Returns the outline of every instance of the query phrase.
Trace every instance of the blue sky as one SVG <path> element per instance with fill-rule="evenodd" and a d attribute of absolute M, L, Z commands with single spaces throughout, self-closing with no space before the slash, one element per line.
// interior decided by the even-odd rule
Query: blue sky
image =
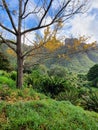
<path fill-rule="evenodd" d="M 69 20 L 64 23 L 64 27 L 60 31 L 59 37 L 64 37 L 62 36 L 69 37 L 77 37 L 85 35 L 86 37 L 90 37 L 89 42 L 96 41 L 98 41 L 98 0 L 89 0 L 89 6 L 90 6 L 87 12 L 83 14 L 79 14 L 74 16 L 73 18 Z M 57 5 L 59 4 L 57 4 L 59 0 L 54 0 L 55 2 L 53 6 L 53 9 L 57 9 L 58 8 Z M 28 33 L 30 34 L 27 34 L 29 38 L 29 39 L 31 38 L 32 40 L 34 35 L 32 33 Z M 51 17 L 48 16 L 47 19 L 47 23 L 51 21 Z M 44 30 L 45 29 L 42 29 L 41 28 L 40 32 L 43 36 Z M 60 0 L 61 4 L 62 2 L 63 1 L 65 0 Z M 32 20 L 32 17 L 31 18 Z"/>
<path fill-rule="evenodd" d="M 72 19 L 69 20 L 64 23 L 64 27 L 60 31 L 59 37 L 64 37 L 62 36 L 69 37 L 77 37 L 85 35 L 86 37 L 90 37 L 89 41 L 87 42 L 91 42 L 96 41 L 98 42 L 98 0 L 89 0 L 89 8 L 86 13 L 82 14 L 75 15 Z M 57 8 L 57 4 L 55 1 L 54 8 L 54 9 Z M 49 17 L 47 17 L 47 22 L 48 22 L 52 19 Z M 43 29 L 39 31 L 42 33 L 43 36 L 43 31 L 44 33 Z M 62 1 L 64 0 L 59 0 L 61 1 Z M 58 1 L 58 0 L 54 0 L 57 1 Z"/>
<path fill-rule="evenodd" d="M 68 37 L 72 36 L 70 37 L 77 37 L 85 35 L 87 37 L 91 37 L 90 40 L 91 41 L 98 41 L 98 0 L 89 0 L 90 2 L 90 7 L 86 13 L 82 14 L 75 15 L 72 19 L 69 20 L 64 23 L 64 26 L 60 32 L 59 36 L 61 37 L 63 36 Z M 40 11 L 38 15 L 39 15 L 39 16 L 33 15 L 32 15 L 24 22 L 27 22 L 28 23 L 26 27 L 27 29 L 28 27 L 28 25 L 32 27 L 35 23 L 36 26 L 37 21 L 40 17 L 41 14 L 43 13 L 43 10 Z M 6 0 L 9 1 L 10 5 L 10 6 L 13 10 L 13 6 L 16 10 L 17 8 L 18 0 Z M 1 20 L 6 19 L 4 23 L 6 25 L 10 27 L 11 27 L 6 16 L 2 11 L 2 15 L 0 17 Z M 34 40 L 35 36 L 35 32 L 31 32 L 31 33 L 26 34 L 26 37 L 31 40 L 30 41 Z M 30 5 L 28 8 L 30 10 L 36 6 L 36 1 L 39 1 L 37 0 L 31 0 Z M 58 3 L 57 5 L 58 1 L 60 2 L 59 3 L 65 0 L 53 0 L 55 1 L 55 2 L 53 6 L 53 8 L 55 11 L 58 7 Z M 51 20 L 51 18 L 48 14 L 47 19 L 47 21 L 43 21 L 49 23 Z M 40 32 L 41 35 L 43 35 L 44 31 L 44 29 L 41 29 Z M 13 19 L 16 20 L 16 18 Z"/>

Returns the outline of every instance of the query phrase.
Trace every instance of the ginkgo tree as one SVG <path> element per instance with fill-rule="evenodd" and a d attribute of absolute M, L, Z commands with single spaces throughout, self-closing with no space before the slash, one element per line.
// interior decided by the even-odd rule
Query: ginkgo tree
<path fill-rule="evenodd" d="M 21 88 L 23 84 L 23 66 L 24 60 L 29 53 L 31 53 L 32 50 L 39 48 L 43 45 L 41 44 L 35 44 L 35 39 L 34 42 L 29 38 L 26 37 L 28 33 L 34 32 L 33 33 L 34 36 L 36 33 L 40 33 L 40 30 L 57 23 L 61 21 L 64 22 L 68 19 L 72 17 L 74 15 L 78 13 L 83 13 L 86 9 L 88 1 L 89 0 L 14 0 L 0 0 L 0 14 L 1 12 L 0 19 L 0 41 L 5 44 L 9 47 L 16 53 L 17 59 L 17 82 L 16 84 L 17 88 Z M 32 41 L 33 45 L 31 46 L 33 47 L 28 50 L 24 50 L 23 46 L 21 45 L 23 44 L 25 40 L 24 39 Z"/>

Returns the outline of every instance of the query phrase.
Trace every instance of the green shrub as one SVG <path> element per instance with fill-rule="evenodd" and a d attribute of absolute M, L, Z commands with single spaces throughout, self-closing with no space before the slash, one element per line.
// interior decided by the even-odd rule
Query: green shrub
<path fill-rule="evenodd" d="M 54 65 L 48 70 L 48 75 L 51 76 L 56 76 L 61 78 L 62 76 L 62 78 L 65 77 L 67 72 L 65 71 L 67 70 L 63 69 L 65 68 L 60 66 Z"/>
<path fill-rule="evenodd" d="M 15 81 L 16 81 L 17 77 L 17 72 L 16 71 L 12 71 L 11 73 L 10 71 L 10 78 Z"/>
<path fill-rule="evenodd" d="M 92 67 L 90 69 L 87 74 L 87 77 L 89 81 L 91 81 L 97 78 L 95 77 L 98 77 L 98 64 L 97 64 Z"/>
<path fill-rule="evenodd" d="M 9 73 L 5 72 L 7 71 L 1 70 L 0 71 L 0 76 L 4 76 L 9 78 L 10 77 Z"/>
<path fill-rule="evenodd" d="M 0 76 L 0 84 L 3 85 L 13 88 L 15 87 L 15 81 L 13 81 L 13 80 L 9 78 L 4 76 Z"/>
<path fill-rule="evenodd" d="M 84 96 L 83 99 L 84 100 L 83 104 L 82 104 L 85 109 L 92 111 L 98 112 L 98 96 L 95 92 L 91 91 L 90 91 L 88 96 Z"/>
<path fill-rule="evenodd" d="M 57 95 L 56 99 L 60 101 L 65 100 L 66 101 L 70 101 L 72 104 L 77 105 L 79 102 L 79 95 L 78 91 L 74 88 L 72 90 L 72 88 L 68 91 L 69 90 L 65 90 L 65 92 L 62 92 Z"/>
<path fill-rule="evenodd" d="M 86 87 L 80 87 L 82 88 L 78 88 L 78 90 L 77 90 L 80 98 L 82 98 L 84 96 L 88 96 L 89 92 L 89 89 Z"/>
<path fill-rule="evenodd" d="M 10 71 L 13 69 L 9 61 L 7 56 L 4 54 L 0 52 L 0 70 L 4 70 L 9 72 Z"/>
<path fill-rule="evenodd" d="M 46 76 L 48 77 L 43 77 L 41 83 L 42 88 L 42 92 L 45 92 L 43 93 L 51 95 L 51 97 L 55 97 L 54 96 L 59 94 L 60 92 L 64 91 L 65 87 L 65 86 L 67 83 L 65 80 L 65 79 L 52 76 L 50 77 Z"/>
<path fill-rule="evenodd" d="M 87 74 L 87 77 L 89 81 L 91 81 L 93 86 L 98 87 L 98 64 L 97 64 L 92 67 L 90 69 Z"/>
<path fill-rule="evenodd" d="M 2 100 L 6 100 L 9 95 L 10 97 L 11 92 L 7 86 L 2 86 L 2 88 L 0 84 L 0 99 Z"/>
<path fill-rule="evenodd" d="M 31 74 L 25 74 L 24 79 L 24 80 L 27 85 L 27 86 L 31 85 L 35 88 L 38 89 L 36 88 L 40 86 L 40 83 L 41 75 L 38 70 L 34 70 Z"/>

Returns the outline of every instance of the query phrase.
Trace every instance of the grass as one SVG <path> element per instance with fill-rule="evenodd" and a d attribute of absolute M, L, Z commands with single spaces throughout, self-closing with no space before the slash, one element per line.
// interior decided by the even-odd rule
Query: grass
<path fill-rule="evenodd" d="M 27 101 L 33 100 L 31 101 L 35 100 L 39 100 L 49 98 L 44 95 L 36 92 L 31 88 L 16 89 L 14 87 L 13 89 L 6 86 L 0 86 L 0 99 L 8 103 L 11 103 L 12 104 L 19 101 L 24 101 L 22 102 Z"/>
<path fill-rule="evenodd" d="M 0 103 L 0 130 L 98 130 L 98 113 L 86 111 L 81 108 L 82 107 L 77 107 L 71 104 L 70 102 L 66 101 L 56 101 L 48 98 L 42 94 L 38 93 L 37 93 L 31 88 L 25 88 L 21 90 L 13 89 L 6 87 L 0 87 L 0 94 L 1 98 Z M 2 100 L 2 96 L 4 96 L 7 98 L 3 98 Z"/>

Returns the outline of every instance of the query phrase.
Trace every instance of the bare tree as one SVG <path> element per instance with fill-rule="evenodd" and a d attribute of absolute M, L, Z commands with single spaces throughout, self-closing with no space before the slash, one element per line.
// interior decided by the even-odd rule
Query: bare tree
<path fill-rule="evenodd" d="M 68 19 L 72 17 L 74 15 L 78 13 L 83 13 L 85 10 L 86 9 L 88 0 L 35 0 L 14 0 L 16 1 L 10 0 L 0 0 L 0 10 L 1 14 L 0 19 L 0 31 L 2 32 L 0 35 L 1 42 L 6 44 L 7 45 L 16 53 L 17 57 L 17 88 L 21 88 L 23 83 L 23 62 L 25 58 L 31 51 L 40 47 L 40 46 L 38 43 L 36 46 L 34 41 L 33 46 L 30 50 L 23 50 L 23 46 L 22 45 L 27 34 L 31 32 L 40 32 L 40 30 L 46 27 L 50 26 L 59 22 L 62 20 L 62 22 L 64 22 Z"/>

